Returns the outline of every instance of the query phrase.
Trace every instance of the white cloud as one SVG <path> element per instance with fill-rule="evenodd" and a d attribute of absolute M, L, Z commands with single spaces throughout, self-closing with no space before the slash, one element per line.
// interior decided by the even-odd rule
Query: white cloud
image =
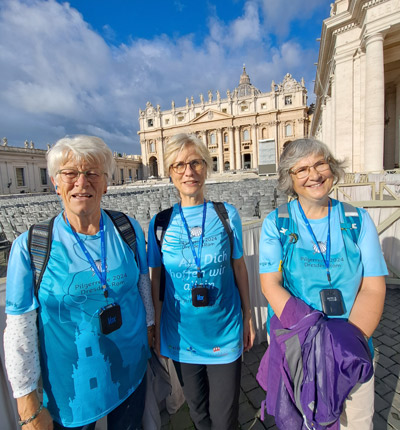
<path fill-rule="evenodd" d="M 329 12 L 329 2 L 325 0 L 259 0 L 264 14 L 264 26 L 266 30 L 280 37 L 286 37 L 289 33 L 291 24 L 296 20 L 303 19 L 301 20 L 309 19 L 317 9 L 328 8 Z"/>
<path fill-rule="evenodd" d="M 279 83 L 289 71 L 297 80 L 303 76 L 308 80 L 313 78 L 316 52 L 307 51 L 298 43 L 288 40 L 279 47 L 271 45 L 271 31 L 264 30 L 267 23 L 272 29 L 274 18 L 286 28 L 300 11 L 300 2 L 296 0 L 290 2 L 273 0 L 263 1 L 263 7 L 255 0 L 246 1 L 242 16 L 229 23 L 224 23 L 216 17 L 210 18 L 208 34 L 201 45 L 196 45 L 191 34 L 177 39 L 157 35 L 152 40 L 136 39 L 119 46 L 109 44 L 84 21 L 82 15 L 66 3 L 61 4 L 53 0 L 2 0 L 0 11 L 0 134 L 7 137 L 10 145 L 21 145 L 25 139 L 34 140 L 37 145 L 44 147 L 66 134 L 91 133 L 101 136 L 112 147 L 120 152 L 140 153 L 137 134 L 139 110 L 149 101 L 154 105 L 160 104 L 162 109 L 169 109 L 173 98 L 178 106 L 184 105 L 186 97 L 194 96 L 195 101 L 199 102 L 199 94 L 219 90 L 222 96 L 237 86 L 244 62 L 253 84 L 263 91 L 269 90 L 272 78 Z M 311 0 L 307 3 L 301 2 L 303 13 L 311 13 L 316 0 Z M 104 31 L 111 37 L 114 30 L 104 26 Z M 284 20 L 281 15 L 284 9 L 291 12 Z M 266 13 L 267 21 L 262 20 L 260 13 Z"/>

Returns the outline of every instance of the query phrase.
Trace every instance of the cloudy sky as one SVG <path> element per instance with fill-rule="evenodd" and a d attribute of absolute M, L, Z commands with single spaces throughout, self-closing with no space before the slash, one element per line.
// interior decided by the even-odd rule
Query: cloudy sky
<path fill-rule="evenodd" d="M 32 140 L 39 149 L 68 134 L 92 134 L 103 138 L 112 149 L 121 152 L 139 154 L 138 123 L 139 109 L 144 109 L 147 101 L 168 110 L 173 99 L 177 107 L 185 104 L 185 98 L 194 96 L 195 102 L 199 102 L 199 94 L 218 90 L 223 94 L 237 86 L 244 63 L 253 85 L 262 91 L 269 91 L 272 79 L 279 84 L 288 72 L 298 81 L 304 77 L 309 93 L 309 102 L 314 101 L 313 88 L 319 45 L 315 38 L 320 37 L 322 20 L 328 17 L 330 0 L 152 0 L 72 0 L 68 2 L 52 0 L 0 0 L 0 137 L 7 137 L 10 146 L 22 146 L 25 140 Z"/>

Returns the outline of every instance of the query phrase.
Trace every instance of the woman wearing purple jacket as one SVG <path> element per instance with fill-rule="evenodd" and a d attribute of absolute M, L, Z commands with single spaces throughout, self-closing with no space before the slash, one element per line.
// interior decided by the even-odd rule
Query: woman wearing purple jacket
<path fill-rule="evenodd" d="M 379 322 L 383 309 L 385 294 L 385 276 L 387 272 L 376 229 L 368 213 L 363 209 L 357 209 L 328 197 L 332 189 L 344 172 L 341 162 L 335 159 L 325 144 L 313 139 L 298 139 L 288 144 L 282 153 L 278 171 L 280 189 L 294 198 L 291 202 L 269 214 L 264 221 L 260 241 L 260 271 L 262 291 L 269 303 L 269 320 L 274 313 L 279 319 L 289 299 L 293 296 L 303 301 L 312 308 L 323 312 L 327 318 L 342 318 L 357 327 L 369 342 L 371 352 L 373 351 L 371 337 Z M 372 419 L 374 411 L 374 383 L 372 378 L 368 382 L 356 385 L 345 402 L 340 421 L 341 429 L 372 429 Z"/>

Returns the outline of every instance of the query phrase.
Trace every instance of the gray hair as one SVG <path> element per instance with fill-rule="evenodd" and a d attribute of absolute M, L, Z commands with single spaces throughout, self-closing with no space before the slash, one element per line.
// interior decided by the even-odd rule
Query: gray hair
<path fill-rule="evenodd" d="M 212 167 L 212 159 L 208 149 L 201 139 L 200 139 L 194 134 L 181 133 L 172 137 L 167 144 L 165 149 L 164 156 L 164 167 L 166 172 L 169 172 L 170 167 L 175 161 L 179 154 L 186 148 L 193 145 L 198 153 L 206 163 L 207 173 L 210 174 Z"/>
<path fill-rule="evenodd" d="M 312 155 L 322 155 L 327 162 L 329 163 L 330 169 L 334 177 L 334 183 L 336 184 L 344 175 L 344 161 L 337 160 L 332 154 L 327 146 L 319 140 L 312 138 L 301 138 L 288 143 L 281 155 L 278 168 L 278 187 L 281 191 L 290 196 L 295 197 L 297 196 L 293 187 L 293 181 L 290 173 L 289 172 L 291 168 L 303 158 Z"/>
<path fill-rule="evenodd" d="M 112 153 L 110 149 L 101 138 L 93 136 L 81 135 L 77 135 L 75 136 L 67 136 L 57 141 L 55 145 L 48 151 L 46 155 L 48 172 L 49 176 L 55 179 L 60 166 L 66 163 L 71 157 L 78 163 L 84 162 L 101 166 L 101 167 L 107 175 L 110 180 L 115 168 L 115 162 Z"/>

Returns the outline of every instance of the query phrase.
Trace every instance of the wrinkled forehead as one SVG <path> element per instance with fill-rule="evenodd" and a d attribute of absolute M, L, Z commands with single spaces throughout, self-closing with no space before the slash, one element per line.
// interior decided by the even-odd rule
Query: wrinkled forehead
<path fill-rule="evenodd" d="M 78 152 L 67 151 L 62 154 L 60 161 L 59 168 L 67 166 L 68 167 L 83 168 L 81 167 L 89 168 L 93 168 L 100 167 L 101 161 L 95 154 L 87 154 L 83 155 Z"/>
<path fill-rule="evenodd" d="M 323 160 L 325 160 L 325 155 L 322 153 L 311 153 L 309 154 L 304 156 L 297 161 L 291 168 L 295 168 L 303 166 L 312 166 L 317 162 Z"/>

